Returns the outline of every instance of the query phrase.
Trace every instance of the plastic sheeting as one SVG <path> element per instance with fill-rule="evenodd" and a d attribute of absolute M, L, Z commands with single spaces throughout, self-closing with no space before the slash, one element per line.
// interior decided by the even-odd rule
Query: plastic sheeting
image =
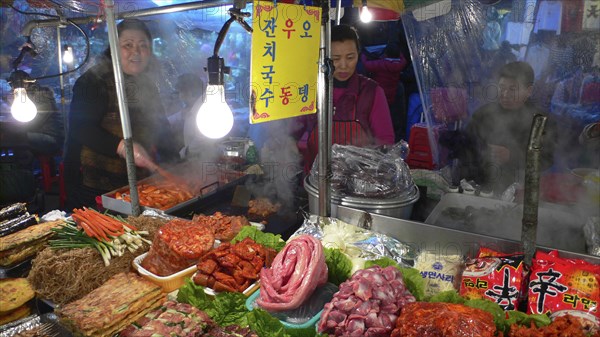
<path fill-rule="evenodd" d="M 529 63 L 535 71 L 535 82 L 531 100 L 561 126 L 553 170 L 562 170 L 579 166 L 593 167 L 599 164 L 576 139 L 586 124 L 600 120 L 600 25 L 590 26 L 590 22 L 599 18 L 600 13 L 588 9 L 588 1 L 568 0 L 559 1 L 525 0 L 503 1 L 494 5 L 486 5 L 484 1 L 453 0 L 449 13 L 425 20 L 418 20 L 414 11 L 405 12 L 401 18 L 404 25 L 424 109 L 423 119 L 431 130 L 436 126 L 442 125 L 448 129 L 462 128 L 469 122 L 470 117 L 477 108 L 497 98 L 497 71 L 505 64 L 512 61 L 524 61 Z M 432 151 L 439 168 L 451 162 L 440 148 L 437 136 L 430 131 L 430 143 L 434 145 Z"/>
<path fill-rule="evenodd" d="M 193 10 L 183 12 L 140 17 L 148 26 L 153 36 L 153 50 L 159 64 L 154 75 L 161 94 L 166 113 L 174 114 L 183 108 L 177 90 L 177 83 L 179 75 L 191 73 L 198 76 L 206 83 L 207 75 L 204 69 L 208 57 L 212 55 L 218 32 L 229 17 L 227 10 L 232 6 L 222 6 L 212 8 Z M 238 25 L 232 25 L 220 50 L 220 56 L 224 58 L 226 66 L 231 67 L 231 74 L 225 78 L 227 92 L 226 97 L 236 117 L 235 128 L 229 136 L 245 136 L 248 128 L 248 100 L 250 51 L 249 47 L 251 36 Z M 9 76 L 12 69 L 11 64 L 19 53 L 19 48 L 26 40 L 21 34 L 21 29 L 31 20 L 44 20 L 52 18 L 40 15 L 23 15 L 8 7 L 0 8 L 2 45 L 0 63 L 2 97 L 6 98 L 10 94 L 10 88 L 5 80 Z M 37 77 L 58 74 L 57 38 L 56 27 L 34 29 L 31 38 L 37 53 L 36 57 L 26 56 L 19 68 L 31 73 L 33 77 Z M 70 100 L 71 88 L 78 77 L 95 64 L 95 60 L 108 48 L 108 36 L 106 23 L 81 25 L 82 29 L 88 34 L 91 52 L 89 61 L 78 71 L 65 76 L 66 112 Z M 63 10 L 63 14 L 68 18 L 84 16 L 102 16 L 101 2 L 96 0 L 90 1 L 74 1 L 58 0 L 52 2 Z M 69 69 L 73 69 L 85 59 L 86 41 L 82 34 L 69 24 L 66 28 L 61 28 L 61 44 L 72 46 L 75 54 L 75 62 Z M 115 0 L 115 13 L 157 7 L 153 1 L 125 1 Z M 36 12 L 49 15 L 56 15 L 56 11 L 33 6 L 24 0 L 14 0 L 13 7 L 25 12 Z M 40 79 L 40 84 L 53 88 L 60 103 L 59 78 Z M 250 3 L 245 11 L 253 11 Z M 197 92 L 202 93 L 205 88 L 199 87 Z M 63 64 L 63 71 L 67 70 L 67 66 Z M 193 1 L 178 1 L 182 3 Z"/>

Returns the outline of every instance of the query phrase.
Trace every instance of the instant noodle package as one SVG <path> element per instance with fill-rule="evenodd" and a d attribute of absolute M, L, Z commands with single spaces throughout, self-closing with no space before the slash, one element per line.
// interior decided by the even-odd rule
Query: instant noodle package
<path fill-rule="evenodd" d="M 468 260 L 464 271 L 463 271 L 459 294 L 469 299 L 488 299 L 496 303 L 505 310 L 516 310 L 522 297 L 526 279 L 527 271 L 523 262 L 524 257 L 521 253 L 511 255 L 499 253 L 487 248 L 481 248 L 478 254 L 477 258 Z"/>
<path fill-rule="evenodd" d="M 578 318 L 586 330 L 594 331 L 600 329 L 600 309 L 598 305 L 600 301 L 600 265 L 594 265 L 582 260 L 560 258 L 557 251 L 547 253 L 538 251 L 533 259 L 529 285 L 528 314 L 551 314 L 551 319 L 568 314 Z"/>

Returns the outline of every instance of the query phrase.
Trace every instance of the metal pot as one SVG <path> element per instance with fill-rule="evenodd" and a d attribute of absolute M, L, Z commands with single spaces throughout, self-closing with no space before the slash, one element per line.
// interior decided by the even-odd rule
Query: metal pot
<path fill-rule="evenodd" d="M 419 199 L 420 195 L 418 188 L 415 185 L 412 190 L 404 197 L 384 199 L 371 199 L 354 197 L 342 196 L 332 193 L 331 198 L 331 217 L 337 217 L 337 206 L 339 205 L 359 209 L 371 213 L 379 214 L 401 219 L 409 219 L 411 215 L 414 203 Z M 308 193 L 309 197 L 309 212 L 317 215 L 319 206 L 319 199 L 318 189 L 310 183 L 309 179 L 304 178 L 304 187 Z"/>

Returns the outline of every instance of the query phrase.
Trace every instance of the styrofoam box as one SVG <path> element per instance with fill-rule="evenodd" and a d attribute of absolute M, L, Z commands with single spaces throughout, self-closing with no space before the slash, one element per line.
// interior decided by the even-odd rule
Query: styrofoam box
<path fill-rule="evenodd" d="M 495 199 L 457 193 L 446 193 L 425 221 L 425 223 L 442 227 L 455 229 L 473 233 L 518 241 L 522 240 L 521 235 L 523 212 L 523 205 Z M 581 215 L 569 212 L 564 205 L 546 203 L 540 203 L 538 210 L 537 245 L 585 254 L 585 240 L 583 230 L 585 220 Z M 475 210 L 483 208 L 493 211 L 488 215 L 478 218 L 458 219 L 448 216 L 448 208 L 455 208 L 464 209 L 468 206 L 472 206 Z M 472 213 L 481 215 L 481 211 Z"/>

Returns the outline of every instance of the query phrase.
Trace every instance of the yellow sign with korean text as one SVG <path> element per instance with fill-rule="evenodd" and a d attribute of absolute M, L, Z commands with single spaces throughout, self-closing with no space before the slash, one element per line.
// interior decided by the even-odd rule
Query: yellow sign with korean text
<path fill-rule="evenodd" d="M 314 113 L 317 109 L 317 85 L 320 38 L 321 8 L 309 6 L 278 3 L 267 1 L 255 1 L 253 12 L 253 25 L 251 63 L 251 100 L 250 123 L 254 124 Z"/>

